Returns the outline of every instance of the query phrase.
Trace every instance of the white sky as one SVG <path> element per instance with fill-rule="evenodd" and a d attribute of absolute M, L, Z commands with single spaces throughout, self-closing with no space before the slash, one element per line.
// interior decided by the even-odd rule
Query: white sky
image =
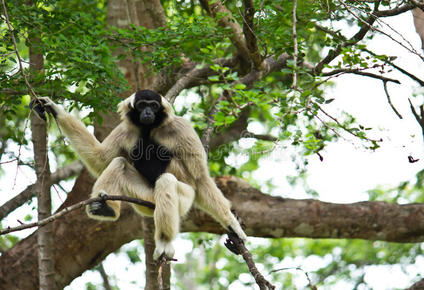
<path fill-rule="evenodd" d="M 317 156 L 310 156 L 308 168 L 308 184 L 320 193 L 320 200 L 346 203 L 367 200 L 366 191 L 380 185 L 391 187 L 398 185 L 401 181 L 413 179 L 416 173 L 424 167 L 424 148 L 421 130 L 410 111 L 408 101 L 418 85 L 394 71 L 390 76 L 401 81 L 401 85 L 390 83 L 388 85 L 392 101 L 404 118 L 400 121 L 388 105 L 381 81 L 363 77 L 348 75 L 337 78 L 335 88 L 326 91 L 327 98 L 335 98 L 334 102 L 326 106 L 328 112 L 337 116 L 341 109 L 353 114 L 363 126 L 374 128 L 372 135 L 375 139 L 384 138 L 380 148 L 374 152 L 365 150 L 353 137 L 347 135 L 348 141 L 341 140 L 328 146 L 323 153 L 324 161 L 320 162 Z M 259 180 L 273 179 L 278 188 L 272 193 L 294 198 L 303 198 L 307 197 L 301 188 L 292 189 L 286 180 L 286 176 L 296 174 L 288 154 L 283 151 L 278 153 L 281 158 L 278 162 L 271 159 L 261 161 L 261 168 L 253 175 Z M 408 267 L 408 275 L 397 266 L 393 267 L 372 266 L 367 268 L 366 280 L 375 289 L 390 289 L 396 287 L 400 288 L 410 286 L 410 279 L 416 276 L 420 268 L 424 270 L 424 259 L 419 258 L 415 266 Z M 386 37 L 379 35 L 372 42 L 371 51 L 399 56 L 396 63 L 424 79 L 422 61 Z M 5 166 L 6 174 L 0 178 L 0 203 L 3 203 L 35 181 L 34 174 L 23 167 L 19 170 L 17 177 L 17 185 L 12 189 L 17 164 L 12 163 Z M 131 266 L 124 268 L 128 261 L 124 255 L 110 255 L 104 264 L 107 272 L 120 278 L 120 288 L 128 290 L 141 288 L 129 283 L 135 277 L 141 277 L 142 269 Z M 390 25 L 394 27 L 420 51 L 421 44 L 413 26 L 411 14 L 406 13 L 390 20 Z M 295 267 L 301 265 L 306 271 L 314 271 L 322 262 L 311 256 L 305 260 L 301 259 L 286 259 L 281 263 L 281 267 Z M 82 289 L 86 282 L 101 283 L 100 275 L 88 271 L 83 277 L 75 280 L 66 290 Z M 2 221 L 3 226 L 14 226 L 30 211 L 32 206 L 25 206 L 15 212 Z M 57 204 L 67 197 L 62 193 L 53 192 L 53 196 Z M 306 282 L 303 273 L 298 273 L 295 281 L 304 286 Z M 418 162 L 413 164 L 408 162 L 407 155 L 422 159 Z M 72 184 L 63 184 L 69 190 Z M 178 257 L 181 262 L 183 254 L 181 252 Z M 185 243 L 180 239 L 177 243 Z M 421 99 L 415 103 L 420 104 Z"/>

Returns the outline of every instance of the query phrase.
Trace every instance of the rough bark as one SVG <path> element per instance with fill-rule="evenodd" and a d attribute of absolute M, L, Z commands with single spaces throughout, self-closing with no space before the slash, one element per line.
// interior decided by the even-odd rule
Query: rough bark
<path fill-rule="evenodd" d="M 159 264 L 154 260 L 152 255 L 146 255 L 146 259 L 145 263 L 146 267 L 146 281 L 145 290 L 152 290 L 159 289 L 158 274 L 158 268 Z M 145 253 L 153 253 L 155 248 L 154 233 L 155 227 L 153 218 L 143 217 L 143 232 Z M 170 264 L 166 264 L 162 272 L 162 283 L 163 289 L 170 289 Z"/>
<path fill-rule="evenodd" d="M 35 169 L 37 177 L 37 181 L 35 185 L 35 190 L 37 194 L 38 208 L 38 220 L 44 219 L 51 215 L 50 177 L 50 171 L 47 153 L 47 130 L 45 122 L 32 115 L 31 126 L 34 151 Z M 38 236 L 37 234 L 38 246 L 38 269 L 40 284 L 40 289 L 56 289 L 54 282 L 54 254 L 53 231 L 52 225 L 50 224 L 40 229 Z"/>
<path fill-rule="evenodd" d="M 37 195 L 37 202 L 38 220 L 44 219 L 50 216 L 52 207 L 51 203 L 50 186 L 50 171 L 48 155 L 48 141 L 47 124 L 33 114 L 31 120 L 31 127 L 34 153 L 35 169 L 37 180 L 35 187 Z M 54 277 L 55 277 L 54 256 L 53 229 L 51 224 L 49 224 L 39 230 L 37 237 L 38 265 L 38 273 L 40 289 L 47 290 L 52 290 L 56 289 Z M 31 45 L 29 48 L 29 55 L 31 76 L 42 73 L 44 66 L 44 61 L 42 53 L 34 48 L 40 41 L 39 37 L 32 31 L 29 36 Z M 32 1 L 28 1 L 31 6 Z"/>
<path fill-rule="evenodd" d="M 262 237 L 355 238 L 396 242 L 424 242 L 424 205 L 420 204 L 400 205 L 383 202 L 362 202 L 351 204 L 336 204 L 321 202 L 317 200 L 302 200 L 286 199 L 265 195 L 242 180 L 232 177 L 221 177 L 216 180 L 222 191 L 232 202 L 234 210 L 241 219 L 248 235 Z M 55 245 L 56 281 L 58 289 L 68 285 L 72 280 L 97 264 L 110 253 L 117 250 L 121 245 L 133 240 L 142 238 L 142 219 L 126 204 L 118 222 L 99 222 L 88 219 L 82 210 L 75 211 L 53 223 Z M 0 258 L 0 289 L 38 289 L 36 245 L 37 231 L 3 254 Z M 224 233 L 224 229 L 205 213 L 194 208 L 182 223 L 181 231 L 199 232 Z M 87 185 L 76 185 L 74 190 L 81 192 Z M 180 255 L 177 248 L 176 259 Z"/>

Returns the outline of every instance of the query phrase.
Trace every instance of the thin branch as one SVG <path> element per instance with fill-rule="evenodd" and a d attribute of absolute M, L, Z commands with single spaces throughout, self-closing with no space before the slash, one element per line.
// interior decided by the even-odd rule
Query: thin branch
<path fill-rule="evenodd" d="M 403 119 L 402 115 L 398 112 L 394 106 L 391 101 L 391 98 L 388 91 L 387 86 L 387 81 L 383 81 L 383 85 L 385 93 L 387 97 L 388 102 L 390 106 L 396 115 L 401 119 Z"/>
<path fill-rule="evenodd" d="M 424 86 L 424 81 L 419 78 L 413 74 L 400 67 L 389 60 L 387 60 L 386 63 L 407 76 L 418 83 L 422 86 Z M 314 22 L 314 26 L 318 29 L 326 33 L 331 35 L 336 38 L 346 41 L 346 38 L 342 35 L 341 34 L 331 30 L 326 27 L 320 25 Z M 364 51 L 375 57 L 377 56 L 377 54 L 367 49 L 362 49 L 362 51 Z M 392 81 L 389 78 L 388 81 Z M 328 74 L 327 72 L 323 75 Z M 382 80 L 384 79 L 380 78 L 378 78 Z M 335 72 L 337 71 L 336 69 Z"/>
<path fill-rule="evenodd" d="M 424 138 L 424 106 L 423 104 L 420 108 L 420 113 L 422 114 L 418 114 L 415 109 L 410 99 L 408 97 L 409 105 L 410 103 L 410 108 L 415 118 L 422 130 L 422 134 Z"/>
<path fill-rule="evenodd" d="M 106 290 L 112 290 L 112 287 L 110 285 L 108 276 L 104 268 L 103 263 L 100 263 L 97 268 L 97 269 L 101 276 L 103 280 L 103 285 L 105 289 Z"/>
<path fill-rule="evenodd" d="M 313 70 L 315 74 L 319 74 L 323 69 L 326 64 L 328 64 L 339 55 L 341 54 L 342 48 L 347 47 L 353 45 L 357 43 L 364 38 L 367 33 L 372 27 L 373 23 L 376 21 L 377 17 L 373 15 L 369 16 L 367 20 L 363 21 L 364 23 L 359 30 L 351 39 L 347 40 L 340 44 L 334 49 L 329 51 L 326 57 L 325 57 L 317 64 Z M 374 11 L 377 11 L 378 6 L 380 2 L 376 2 L 375 6 Z"/>
<path fill-rule="evenodd" d="M 332 120 L 342 129 L 348 133 L 358 138 L 367 140 L 367 141 L 371 142 L 375 142 L 375 143 L 383 141 L 381 139 L 379 140 L 371 139 L 364 136 L 358 136 L 358 135 L 347 128 L 342 124 L 336 118 L 332 116 L 328 113 L 322 109 L 323 108 L 316 103 L 315 103 L 318 107 L 319 111 L 320 111 L 325 115 Z"/>
<path fill-rule="evenodd" d="M 342 74 L 345 74 L 350 73 L 373 78 L 381 80 L 384 82 L 393 82 L 399 84 L 400 84 L 400 81 L 398 80 L 382 76 L 383 75 L 378 75 L 368 72 L 362 71 L 370 68 L 340 68 L 342 69 L 337 69 L 327 72 L 323 72 L 322 71 L 321 76 L 331 76 L 336 75 L 336 77 Z"/>
<path fill-rule="evenodd" d="M 132 203 L 139 205 L 144 206 L 150 209 L 155 209 L 155 204 L 147 201 L 136 198 L 125 196 L 110 196 L 106 196 L 91 198 L 80 202 L 66 208 L 54 214 L 49 217 L 34 223 L 25 224 L 12 228 L 10 227 L 0 230 L 0 235 L 9 234 L 7 233 L 19 231 L 30 228 L 37 227 L 41 227 L 75 210 L 80 208 L 93 202 L 99 202 L 107 200 L 117 200 Z"/>
<path fill-rule="evenodd" d="M 409 72 L 395 64 L 390 60 L 387 60 L 386 63 L 387 63 L 394 68 L 402 73 L 406 75 L 410 78 L 418 83 L 422 86 L 424 86 L 424 81 L 419 78 L 413 74 Z M 363 49 L 363 51 L 364 51 L 375 57 L 377 54 L 367 49 Z"/>
<path fill-rule="evenodd" d="M 0 220 L 1 220 L 10 213 L 19 207 L 24 203 L 30 199 L 35 196 L 35 184 L 30 185 L 24 190 L 17 195 L 0 206 Z M 51 175 L 49 183 L 50 185 L 58 183 L 60 181 L 68 178 L 75 175 L 81 171 L 83 167 L 80 161 L 78 161 L 65 166 L 60 168 Z"/>
<path fill-rule="evenodd" d="M 26 85 L 30 93 L 34 98 L 38 99 L 38 97 L 34 91 L 28 80 L 23 68 L 22 61 L 21 57 L 19 53 L 15 37 L 12 27 L 10 23 L 8 14 L 6 6 L 4 0 L 2 0 L 2 4 L 5 18 L 11 37 L 16 55 L 17 57 L 19 67 L 24 79 Z"/>
<path fill-rule="evenodd" d="M 395 39 L 394 37 L 378 28 L 378 27 L 368 23 L 368 22 L 364 20 L 353 12 L 349 7 L 353 7 L 347 4 L 341 0 L 338 1 L 349 11 L 349 13 L 352 15 L 359 21 L 366 25 L 369 25 L 372 30 L 380 33 L 384 35 L 407 50 L 411 53 L 415 54 L 423 60 L 424 60 L 424 58 L 420 53 L 416 51 L 410 43 L 399 33 L 387 24 L 381 20 L 379 20 L 377 15 L 375 14 L 375 10 L 372 12 L 364 11 L 365 13 L 369 15 L 369 17 L 374 17 L 377 22 L 380 22 L 386 25 L 392 30 L 396 33 L 401 36 L 402 39 L 406 40 L 406 42 L 412 47 L 410 48 L 401 42 Z M 357 7 L 352 6 L 355 8 Z"/>
<path fill-rule="evenodd" d="M 270 289 L 275 289 L 275 286 L 273 285 L 267 280 L 264 277 L 259 271 L 256 266 L 254 262 L 251 254 L 246 247 L 243 242 L 235 233 L 229 232 L 228 237 L 225 242 L 225 246 L 232 252 L 237 255 L 242 255 L 242 256 L 246 263 L 250 272 L 254 278 L 257 284 L 261 290 Z"/>
<path fill-rule="evenodd" d="M 247 132 L 247 135 L 242 137 L 249 137 L 254 138 L 260 140 L 269 141 L 273 142 L 278 141 L 278 138 L 270 135 L 262 134 L 256 134 L 249 132 Z"/>

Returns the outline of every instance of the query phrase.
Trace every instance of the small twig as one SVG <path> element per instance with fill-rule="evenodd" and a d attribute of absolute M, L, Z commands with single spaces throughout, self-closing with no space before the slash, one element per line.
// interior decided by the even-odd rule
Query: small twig
<path fill-rule="evenodd" d="M 420 108 L 420 114 L 418 114 L 413 105 L 410 99 L 408 97 L 408 99 L 410 106 L 412 112 L 416 120 L 420 126 L 422 130 L 422 134 L 424 138 L 424 106 L 423 104 Z"/>
<path fill-rule="evenodd" d="M 401 119 L 403 119 L 402 115 L 398 112 L 394 106 L 391 101 L 391 98 L 388 91 L 387 86 L 387 81 L 383 81 L 383 85 L 385 93 L 387 97 L 388 102 L 390 106 L 396 115 Z"/>
<path fill-rule="evenodd" d="M 320 111 L 325 115 L 332 120 L 342 129 L 348 133 L 358 138 L 364 139 L 370 142 L 375 142 L 375 143 L 383 141 L 381 140 L 383 139 L 378 140 L 372 139 L 369 138 L 364 136 L 362 137 L 358 136 L 358 135 L 347 128 L 334 117 L 322 109 L 322 107 L 315 103 L 318 107 L 319 112 Z"/>
<path fill-rule="evenodd" d="M 12 228 L 8 227 L 0 231 L 0 235 L 35 227 L 41 227 L 53 221 L 58 218 L 62 217 L 62 216 L 93 202 L 99 202 L 107 200 L 118 200 L 137 204 L 155 210 L 155 204 L 147 201 L 136 198 L 125 196 L 114 196 L 105 196 L 92 198 L 85 200 L 73 205 L 66 208 L 54 214 L 49 217 L 34 223 L 26 224 Z"/>
<path fill-rule="evenodd" d="M 166 255 L 164 253 L 159 257 L 158 262 L 159 266 L 158 269 L 158 286 L 159 290 L 163 290 L 164 289 L 163 284 L 162 271 L 164 266 L 169 262 L 173 261 L 177 261 L 177 259 L 171 258 Z"/>
<path fill-rule="evenodd" d="M 245 246 L 243 241 L 233 232 L 229 232 L 228 237 L 224 244 L 230 251 L 237 255 L 241 255 L 245 261 L 248 267 L 250 272 L 254 278 L 257 284 L 261 290 L 270 289 L 275 289 L 275 286 L 273 285 L 267 280 L 264 277 L 259 271 L 256 266 L 254 262 L 251 254 Z"/>

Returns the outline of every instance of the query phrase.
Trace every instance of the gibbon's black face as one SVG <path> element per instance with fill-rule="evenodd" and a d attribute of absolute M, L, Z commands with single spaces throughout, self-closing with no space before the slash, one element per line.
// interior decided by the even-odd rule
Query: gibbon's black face
<path fill-rule="evenodd" d="M 132 122 L 136 125 L 140 127 L 150 128 L 154 128 L 160 125 L 163 120 L 166 116 L 161 103 L 161 96 L 158 94 L 150 90 L 141 90 L 136 92 L 136 93 L 133 105 L 129 113 L 129 117 Z"/>

